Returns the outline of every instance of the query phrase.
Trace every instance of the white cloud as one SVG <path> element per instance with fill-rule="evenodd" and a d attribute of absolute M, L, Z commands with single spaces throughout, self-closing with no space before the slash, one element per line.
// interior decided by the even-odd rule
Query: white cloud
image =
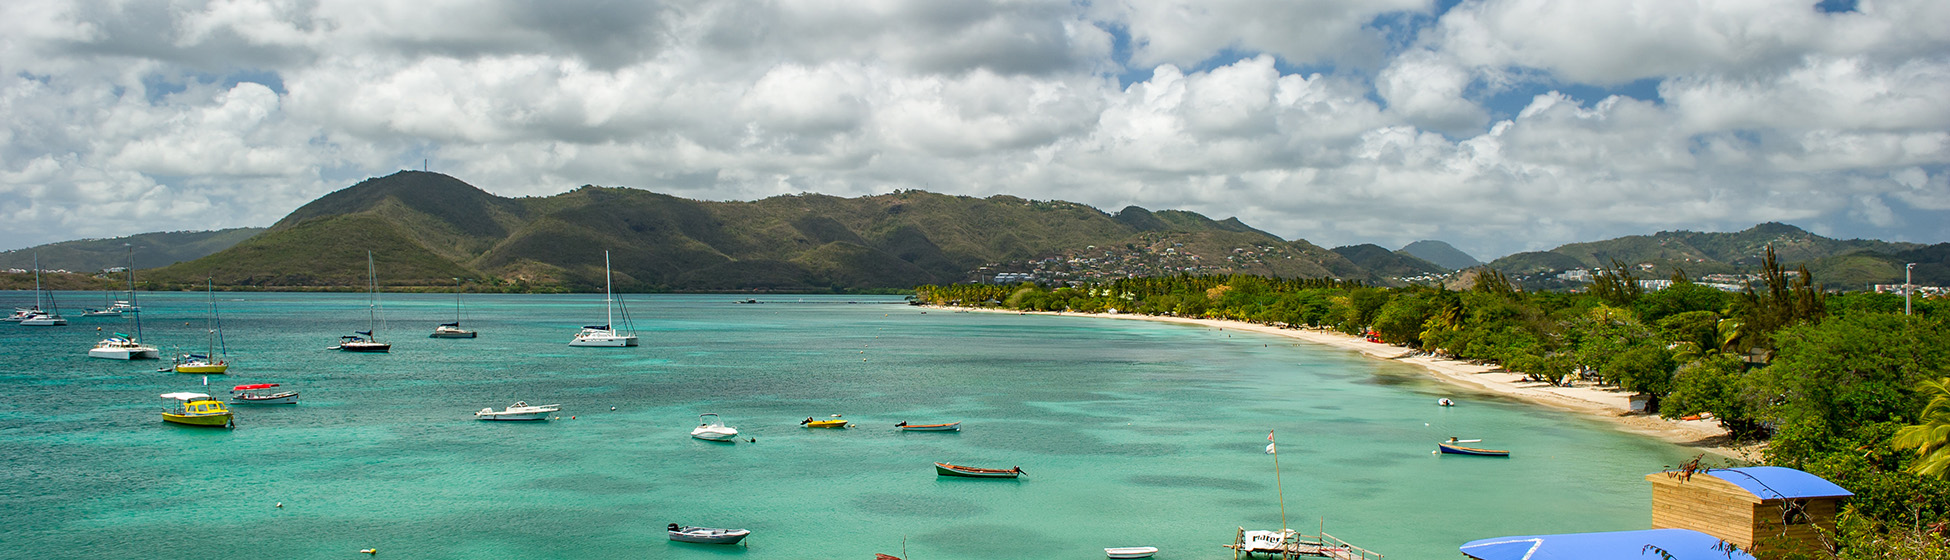
<path fill-rule="evenodd" d="M 1465 1 L 1413 35 L 1434 9 L 1428 1 L 1328 2 L 801 1 L 588 3 L 227 0 L 84 4 L 24 0 L 0 5 L 0 246 L 17 246 L 76 237 L 268 224 L 308 199 L 421 161 L 501 195 L 548 195 L 582 184 L 630 185 L 694 198 L 739 200 L 807 190 L 849 196 L 906 188 L 1075 200 L 1112 210 L 1128 205 L 1190 209 L 1327 245 L 1442 238 L 1484 256 L 1659 229 L 1739 229 L 1764 220 L 1798 221 L 1845 234 L 1940 241 L 1928 213 L 1950 211 L 1950 45 L 1950 3 L 1864 0 L 1859 13 L 1819 14 L 1803 2 Z M 1658 81 L 1659 99 L 1563 94 L 1643 79 Z"/>

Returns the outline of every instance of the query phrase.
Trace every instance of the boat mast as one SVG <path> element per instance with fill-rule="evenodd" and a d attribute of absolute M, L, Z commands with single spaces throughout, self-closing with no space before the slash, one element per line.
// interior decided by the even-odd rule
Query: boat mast
<path fill-rule="evenodd" d="M 376 308 L 377 304 L 376 285 L 376 270 L 373 263 L 373 257 L 371 251 L 367 251 L 369 264 L 369 320 L 368 335 L 373 342 L 377 342 L 376 332 L 375 328 L 376 322 Z"/>
<path fill-rule="evenodd" d="M 456 283 L 456 327 L 461 319 L 461 294 L 462 290 L 461 283 L 461 279 L 455 277 Z"/>
<path fill-rule="evenodd" d="M 36 302 L 34 307 L 35 311 L 42 311 L 42 291 L 40 270 L 38 266 L 38 253 L 34 254 L 34 262 L 36 286 Z"/>
<path fill-rule="evenodd" d="M 206 291 L 211 309 L 211 316 L 206 319 L 206 327 L 209 337 L 209 360 L 219 360 L 217 350 L 219 331 L 220 327 L 216 317 L 217 310 L 213 290 L 213 279 L 206 277 Z"/>
<path fill-rule="evenodd" d="M 124 244 L 128 248 L 129 262 L 127 271 L 130 297 L 129 305 L 134 309 L 130 312 L 134 314 L 135 336 L 134 340 L 139 342 L 142 337 L 142 330 L 140 318 L 140 308 L 135 294 L 134 279 L 133 249 L 131 244 Z"/>
<path fill-rule="evenodd" d="M 1272 452 L 1276 469 L 1276 490 L 1279 496 L 1279 503 L 1281 512 L 1282 524 L 1282 532 L 1287 531 L 1287 524 L 1286 513 L 1284 508 L 1283 491 L 1283 486 L 1280 479 L 1280 473 L 1277 459 L 1278 454 L 1273 430 L 1269 430 L 1269 447 Z"/>
<path fill-rule="evenodd" d="M 606 295 L 605 299 L 606 309 L 606 328 L 613 333 L 615 332 L 614 323 L 614 306 L 612 302 L 613 279 L 611 275 L 611 266 L 609 253 L 606 249 L 605 254 L 606 288 Z"/>

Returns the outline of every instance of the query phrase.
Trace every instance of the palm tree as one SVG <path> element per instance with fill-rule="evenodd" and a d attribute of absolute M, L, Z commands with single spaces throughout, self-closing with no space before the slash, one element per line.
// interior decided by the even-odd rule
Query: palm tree
<path fill-rule="evenodd" d="M 1904 427 L 1897 432 L 1891 442 L 1898 449 L 1917 448 L 1920 459 L 1909 467 L 1909 471 L 1919 475 L 1950 479 L 1950 376 L 1937 380 L 1925 381 L 1920 388 L 1924 393 L 1932 395 L 1921 416 L 1919 424 Z"/>

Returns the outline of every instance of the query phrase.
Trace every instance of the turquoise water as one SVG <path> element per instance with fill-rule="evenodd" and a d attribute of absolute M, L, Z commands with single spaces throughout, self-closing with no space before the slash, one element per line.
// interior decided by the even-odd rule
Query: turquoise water
<path fill-rule="evenodd" d="M 351 558 L 375 546 L 383 558 L 869 558 L 878 551 L 915 559 L 1102 558 L 1103 546 L 1158 546 L 1160 559 L 1224 558 L 1236 527 L 1276 528 L 1281 522 L 1273 458 L 1263 453 L 1268 429 L 1278 429 L 1287 523 L 1329 533 L 1395 558 L 1454 558 L 1463 541 L 1501 535 L 1647 528 L 1650 498 L 1643 475 L 1688 458 L 1683 448 L 1617 432 L 1571 415 L 1451 389 L 1400 365 L 1266 335 L 1150 322 L 920 310 L 888 298 L 771 296 L 764 305 L 732 305 L 733 296 L 629 295 L 644 346 L 624 349 L 567 347 L 578 325 L 601 323 L 601 295 L 469 295 L 466 326 L 483 332 L 477 340 L 425 339 L 433 326 L 452 317 L 450 296 L 388 295 L 381 338 L 395 344 L 392 354 L 348 354 L 325 349 L 365 322 L 360 294 L 220 294 L 233 374 L 209 377 L 209 394 L 240 383 L 277 382 L 304 392 L 299 406 L 238 408 L 235 430 L 180 427 L 159 422 L 160 393 L 201 389 L 200 376 L 158 373 L 158 363 L 88 359 L 97 327 L 127 329 L 120 319 L 71 317 L 68 328 L 0 326 L 0 341 L 12 354 L 0 371 L 0 505 L 0 556 L 46 558 L 176 558 L 195 548 L 222 557 Z M 168 351 L 202 346 L 204 295 L 144 294 L 146 340 Z M 670 523 L 751 528 L 747 547 L 671 544 L 662 529 Z M 517 401 L 563 404 L 562 420 L 544 423 L 478 423 L 472 412 Z M 687 437 L 700 412 L 717 412 L 757 443 L 709 443 Z M 1025 469 L 1018 481 L 938 478 L 931 461 Z M 1434 443 L 1452 434 L 1516 452 L 1510 459 L 1435 456 Z M 797 421 L 838 412 L 859 425 L 849 430 L 802 430 Z M 901 433 L 892 424 L 965 421 L 962 433 Z M 32 299 L 31 294 L 3 293 L 0 304 Z M 1458 399 L 1454 409 L 1433 406 L 1440 395 Z"/>

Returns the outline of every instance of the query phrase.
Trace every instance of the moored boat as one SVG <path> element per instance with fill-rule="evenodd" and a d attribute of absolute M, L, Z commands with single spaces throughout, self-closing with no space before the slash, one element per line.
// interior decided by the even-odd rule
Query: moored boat
<path fill-rule="evenodd" d="M 232 413 L 225 407 L 222 401 L 212 399 L 208 394 L 185 392 L 163 394 L 159 397 L 169 401 L 162 413 L 162 419 L 166 422 L 195 426 L 218 427 L 230 425 L 233 419 Z"/>
<path fill-rule="evenodd" d="M 699 416 L 700 425 L 690 432 L 693 438 L 711 441 L 735 441 L 739 433 L 735 427 L 725 426 L 717 413 L 704 413 Z"/>
<path fill-rule="evenodd" d="M 849 422 L 840 418 L 840 414 L 835 414 L 827 419 L 817 419 L 810 417 L 800 422 L 800 426 L 808 428 L 844 428 L 848 427 Z"/>
<path fill-rule="evenodd" d="M 389 353 L 391 345 L 377 340 L 376 331 L 378 300 L 376 285 L 376 270 L 371 252 L 368 250 L 369 280 L 369 320 L 368 329 L 364 331 L 355 331 L 354 335 L 341 336 L 339 345 L 328 348 L 349 352 L 374 353 Z"/>
<path fill-rule="evenodd" d="M 299 392 L 290 390 L 274 390 L 281 386 L 276 383 L 238 385 L 231 390 L 232 394 L 231 399 L 233 403 L 242 404 L 297 404 Z"/>
<path fill-rule="evenodd" d="M 141 344 L 121 333 L 115 333 L 111 337 L 98 342 L 95 346 L 88 351 L 89 357 L 127 360 L 140 359 L 159 359 L 159 351 L 154 347 Z"/>
<path fill-rule="evenodd" d="M 429 338 L 445 338 L 454 339 L 465 338 L 469 339 L 477 338 L 478 332 L 461 328 L 460 324 L 461 318 L 461 288 L 460 279 L 456 277 L 456 295 L 455 318 L 454 322 L 441 324 L 435 327 Z"/>
<path fill-rule="evenodd" d="M 934 463 L 938 476 L 970 477 L 975 478 L 1008 478 L 1013 479 L 1025 474 L 1018 466 L 1010 469 L 993 469 L 963 466 L 939 462 Z"/>
<path fill-rule="evenodd" d="M 602 326 L 584 326 L 572 339 L 570 346 L 595 347 L 633 347 L 638 345 L 638 339 L 631 324 L 626 309 L 621 313 L 626 329 L 614 329 L 617 308 L 621 307 L 621 300 L 613 297 L 613 284 L 609 253 L 605 250 L 605 269 L 606 281 L 605 302 L 607 322 Z"/>
<path fill-rule="evenodd" d="M 1150 558 L 1159 550 L 1155 547 L 1117 547 L 1113 548 L 1104 548 L 1107 558 L 1118 559 Z"/>
<path fill-rule="evenodd" d="M 1481 456 L 1498 456 L 1507 457 L 1510 452 L 1506 450 L 1498 450 L 1469 447 L 1447 443 L 1438 443 L 1440 453 L 1445 454 L 1451 454 Z"/>
<path fill-rule="evenodd" d="M 24 326 L 64 326 L 68 324 L 66 319 L 59 315 L 58 306 L 54 304 L 52 294 L 47 294 L 42 288 L 40 270 L 38 266 L 38 255 L 36 254 L 34 263 L 36 303 L 31 312 L 22 318 L 18 323 Z M 44 298 L 49 307 L 43 309 L 41 305 Z"/>
<path fill-rule="evenodd" d="M 960 431 L 960 426 L 961 422 L 957 422 L 936 424 L 927 424 L 917 425 L 904 422 L 898 424 L 895 426 L 903 431 Z"/>
<path fill-rule="evenodd" d="M 560 411 L 559 404 L 541 405 L 537 406 L 529 405 L 523 401 L 519 401 L 500 411 L 496 411 L 491 408 L 485 408 L 475 413 L 476 419 L 481 420 L 510 421 L 541 421 L 548 420 L 550 414 Z"/>
<path fill-rule="evenodd" d="M 749 530 L 682 526 L 675 523 L 670 523 L 667 528 L 669 539 L 673 541 L 706 544 L 736 544 L 751 534 Z"/>

